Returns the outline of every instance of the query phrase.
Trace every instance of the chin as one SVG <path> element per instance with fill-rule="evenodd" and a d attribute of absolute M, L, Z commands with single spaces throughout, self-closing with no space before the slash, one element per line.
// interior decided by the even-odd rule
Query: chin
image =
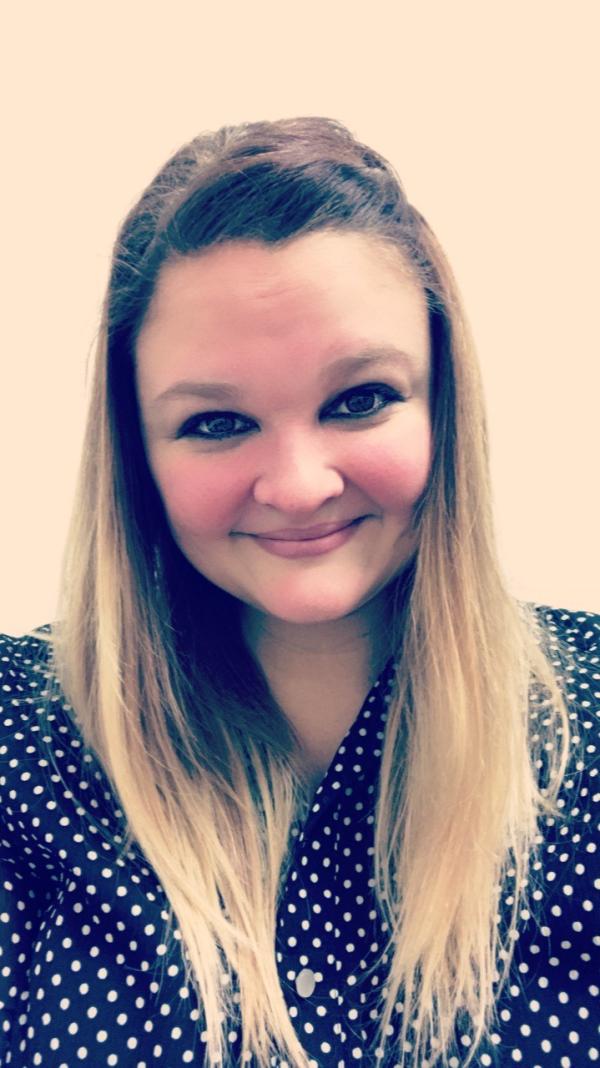
<path fill-rule="evenodd" d="M 359 602 L 353 602 L 345 604 L 319 604 L 311 603 L 285 604 L 268 604 L 256 605 L 260 610 L 269 616 L 291 624 L 307 625 L 320 623 L 331 622 L 344 618 L 353 613 L 359 606 Z"/>

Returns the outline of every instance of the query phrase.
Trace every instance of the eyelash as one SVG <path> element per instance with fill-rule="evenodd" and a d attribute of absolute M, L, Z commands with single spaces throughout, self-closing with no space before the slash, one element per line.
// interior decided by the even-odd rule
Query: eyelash
<path fill-rule="evenodd" d="M 392 403 L 405 400 L 403 396 L 395 389 L 383 384 L 365 384 L 346 391 L 325 408 L 325 414 L 332 408 L 348 401 L 354 397 L 364 394 L 380 394 L 385 399 L 377 407 L 363 413 L 357 412 L 349 412 L 333 417 L 342 420 L 346 421 L 355 420 L 363 420 L 378 414 Z M 229 417 L 235 420 L 242 420 L 246 418 L 234 412 L 222 411 L 211 411 L 195 415 L 185 421 L 177 432 L 176 438 L 193 437 L 208 441 L 221 441 L 240 436 L 247 432 L 245 429 L 219 434 L 211 434 L 203 432 L 198 432 L 195 428 L 202 422 Z M 254 422 L 248 418 L 247 422 Z"/>

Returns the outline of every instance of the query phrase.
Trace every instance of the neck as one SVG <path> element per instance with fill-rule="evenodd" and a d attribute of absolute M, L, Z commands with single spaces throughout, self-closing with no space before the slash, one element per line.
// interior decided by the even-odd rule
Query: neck
<path fill-rule="evenodd" d="M 268 666 L 277 671 L 293 671 L 295 667 L 305 672 L 331 671 L 337 666 L 343 671 L 349 663 L 363 666 L 365 675 L 378 674 L 388 655 L 388 633 L 386 612 L 381 598 L 376 598 L 352 614 L 341 619 L 307 624 L 292 623 L 271 617 L 247 605 L 242 618 L 244 637 L 249 647 L 268 673 Z"/>
<path fill-rule="evenodd" d="M 309 779 L 314 785 L 322 778 L 344 735 L 354 720 L 367 694 L 383 667 L 390 651 L 383 600 L 379 599 L 343 619 L 303 625 L 287 622 L 247 609 L 242 622 L 246 642 L 263 669 L 274 697 L 294 729 L 299 743 L 299 755 Z"/>

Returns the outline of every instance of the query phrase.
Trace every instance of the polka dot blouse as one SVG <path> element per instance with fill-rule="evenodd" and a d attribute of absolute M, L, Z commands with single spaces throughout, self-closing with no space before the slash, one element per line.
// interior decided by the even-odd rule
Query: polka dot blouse
<path fill-rule="evenodd" d="M 0 1065 L 12 1068 L 98 1066 L 133 1068 L 203 1064 L 205 1041 L 201 1008 L 184 980 L 180 940 L 163 941 L 168 902 L 155 874 L 135 846 L 121 858 L 125 821 L 96 757 L 84 745 L 67 706 L 59 700 L 42 723 L 41 701 L 49 669 L 44 670 L 45 642 L 27 637 L 0 641 Z M 383 1056 L 374 1043 L 377 1015 L 374 999 L 385 977 L 384 934 L 373 899 L 371 872 L 374 801 L 391 680 L 389 664 L 364 702 L 315 795 L 306 820 L 293 828 L 293 850 L 278 916 L 275 946 L 281 984 L 293 1023 L 314 1067 L 347 1068 L 357 1061 L 394 1068 L 393 1053 Z M 600 860 L 598 848 L 599 783 L 597 741 L 600 709 L 599 616 L 535 606 L 552 635 L 562 632 L 574 650 L 576 667 L 569 683 L 584 753 L 564 780 L 561 802 L 569 817 L 566 823 L 541 816 L 542 848 L 533 879 L 535 912 L 522 912 L 510 980 L 497 1006 L 497 1026 L 474 1060 L 474 1066 L 523 1064 L 524 1068 L 580 1068 L 600 1061 Z M 458 1029 L 450 1065 L 459 1067 L 468 1051 L 469 1034 Z M 248 1063 L 232 1025 L 228 1065 Z M 397 1034 L 403 1006 L 399 1001 L 391 1028 Z M 108 842 L 97 832 L 100 825 L 111 832 Z M 407 1068 L 426 1068 L 411 1061 L 408 1048 Z M 67 788 L 53 769 L 52 754 Z"/>

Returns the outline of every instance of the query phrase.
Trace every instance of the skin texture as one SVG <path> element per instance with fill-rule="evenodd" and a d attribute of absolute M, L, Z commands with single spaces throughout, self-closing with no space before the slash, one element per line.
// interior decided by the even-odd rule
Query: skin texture
<path fill-rule="evenodd" d="M 273 678 L 306 680 L 308 659 L 322 676 L 347 681 L 347 689 L 369 683 L 372 642 L 381 618 L 378 594 L 412 557 L 417 545 L 409 526 L 415 505 L 426 486 L 431 460 L 429 332 L 426 305 L 421 289 L 401 261 L 363 235 L 328 232 L 307 235 L 278 250 L 257 242 L 235 242 L 164 265 L 137 344 L 137 381 L 148 459 L 176 541 L 187 559 L 210 580 L 244 602 L 246 634 Z M 345 544 L 317 555 L 286 558 L 266 552 L 256 535 L 332 522 L 347 522 L 364 517 Z M 161 397 L 181 381 L 230 384 L 240 391 L 238 399 L 201 396 L 188 391 Z M 395 353 L 382 364 L 331 369 L 338 359 L 392 347 L 409 355 L 410 364 Z M 348 391 L 355 388 L 354 404 L 374 412 L 349 418 Z M 197 430 L 229 432 L 223 439 L 204 440 Z M 385 391 L 355 391 L 366 384 Z M 211 413 L 230 413 L 223 423 Z"/>

